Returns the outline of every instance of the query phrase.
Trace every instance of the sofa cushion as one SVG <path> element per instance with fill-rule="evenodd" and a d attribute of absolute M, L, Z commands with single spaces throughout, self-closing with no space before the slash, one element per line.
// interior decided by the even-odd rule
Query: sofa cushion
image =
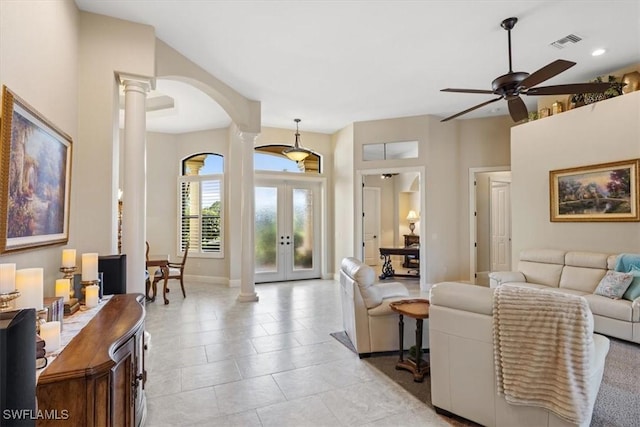
<path fill-rule="evenodd" d="M 594 293 L 600 295 L 615 299 L 620 299 L 623 295 L 631 283 L 634 276 L 629 273 L 624 273 L 613 271 L 607 271 L 607 272 L 598 285 Z"/>
<path fill-rule="evenodd" d="M 566 266 L 564 267 L 561 275 L 559 287 L 563 288 L 579 290 L 588 293 L 593 293 L 600 282 L 605 275 L 606 271 L 605 269 L 595 268 L 590 268 L 571 266 Z"/>
<path fill-rule="evenodd" d="M 342 260 L 341 269 L 348 275 L 362 286 L 366 287 L 372 285 L 376 278 L 375 271 L 370 267 L 359 260 L 355 258 L 351 257 L 347 257 Z"/>
<path fill-rule="evenodd" d="M 632 301 L 640 296 L 640 269 L 632 265 L 630 272 L 634 277 L 631 284 L 627 289 L 622 298 Z"/>
<path fill-rule="evenodd" d="M 558 287 L 561 274 L 562 273 L 563 265 L 555 264 L 549 264 L 538 262 L 520 261 L 517 269 L 525 275 L 527 282 L 535 283 L 553 287 Z"/>
<path fill-rule="evenodd" d="M 594 294 L 586 295 L 584 297 L 588 302 L 593 314 L 627 322 L 638 321 L 638 319 L 633 319 L 632 303 L 630 301 L 618 299 L 617 300 Z"/>
<path fill-rule="evenodd" d="M 530 249 L 521 251 L 519 259 L 522 261 L 527 261 L 539 263 L 564 265 L 565 261 L 565 257 L 566 251 L 553 249 Z"/>
<path fill-rule="evenodd" d="M 565 258 L 565 265 L 570 266 L 592 268 L 603 269 L 607 269 L 607 262 L 609 255 L 605 253 L 587 252 L 571 251 L 566 253 Z"/>

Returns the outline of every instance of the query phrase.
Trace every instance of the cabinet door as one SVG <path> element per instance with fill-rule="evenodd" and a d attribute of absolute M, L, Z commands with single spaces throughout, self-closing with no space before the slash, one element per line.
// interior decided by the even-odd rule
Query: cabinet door
<path fill-rule="evenodd" d="M 133 385 L 135 382 L 134 355 L 136 350 L 135 341 L 135 336 L 133 336 L 115 352 L 114 359 L 116 363 L 111 370 L 112 383 L 111 394 L 111 403 L 112 413 L 111 426 L 134 426 L 134 400 Z"/>
<path fill-rule="evenodd" d="M 144 331 L 142 327 L 134 336 L 136 350 L 134 354 L 135 370 L 134 374 L 135 376 L 134 380 L 135 386 L 132 384 L 134 404 L 135 427 L 136 426 L 140 425 L 146 411 L 145 403 L 144 388 L 146 382 L 145 359 L 145 354 Z"/>

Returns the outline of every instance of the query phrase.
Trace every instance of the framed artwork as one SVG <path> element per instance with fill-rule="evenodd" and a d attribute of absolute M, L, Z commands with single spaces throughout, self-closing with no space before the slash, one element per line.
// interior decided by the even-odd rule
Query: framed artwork
<path fill-rule="evenodd" d="M 558 170 L 550 171 L 550 220 L 554 222 L 569 221 L 573 222 L 640 221 L 639 208 L 639 181 L 638 170 L 640 166 L 640 159 L 629 160 Z"/>
<path fill-rule="evenodd" d="M 4 253 L 49 245 L 67 243 L 68 236 L 72 142 L 71 138 L 55 126 L 4 85 L 2 91 L 2 111 L 0 133 L 0 253 Z"/>

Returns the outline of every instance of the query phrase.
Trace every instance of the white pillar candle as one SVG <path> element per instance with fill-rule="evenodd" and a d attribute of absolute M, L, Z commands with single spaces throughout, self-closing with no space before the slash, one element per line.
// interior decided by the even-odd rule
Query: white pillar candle
<path fill-rule="evenodd" d="M 68 268 L 75 267 L 76 265 L 76 250 L 74 249 L 64 249 L 62 252 L 62 267 Z"/>
<path fill-rule="evenodd" d="M 70 279 L 57 279 L 55 283 L 55 297 L 64 297 L 64 302 L 68 302 L 70 297 Z"/>
<path fill-rule="evenodd" d="M 50 321 L 52 322 L 47 322 L 40 325 L 40 336 L 45 342 L 45 349 L 46 353 L 50 353 L 55 352 L 60 348 L 61 342 L 60 336 L 61 334 L 61 325 L 59 321 Z"/>
<path fill-rule="evenodd" d="M 10 293 L 15 291 L 15 286 L 16 264 L 14 263 L 7 264 L 0 264 L 0 294 Z"/>
<path fill-rule="evenodd" d="M 98 253 L 86 253 L 82 255 L 82 281 L 98 281 Z"/>
<path fill-rule="evenodd" d="M 15 282 L 16 286 L 16 290 L 20 292 L 20 297 L 15 300 L 15 308 L 34 308 L 37 310 L 43 310 L 43 268 L 29 268 L 16 270 L 16 278 Z"/>
<path fill-rule="evenodd" d="M 98 302 L 99 286 L 95 285 L 85 286 L 85 304 L 87 308 L 92 308 L 97 306 Z"/>

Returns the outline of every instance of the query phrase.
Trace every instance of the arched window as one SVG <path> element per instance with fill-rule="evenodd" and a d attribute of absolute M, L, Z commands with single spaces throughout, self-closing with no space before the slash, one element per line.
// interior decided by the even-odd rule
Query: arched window
<path fill-rule="evenodd" d="M 189 252 L 201 256 L 221 258 L 223 254 L 224 221 L 223 223 L 224 158 L 222 155 L 214 153 L 198 153 L 182 160 L 182 175 L 179 180 L 179 197 L 180 203 L 179 226 L 179 237 L 181 252 L 185 248 L 187 241 L 190 242 Z"/>
<path fill-rule="evenodd" d="M 306 159 L 296 162 L 286 157 L 282 152 L 285 148 L 291 148 L 287 145 L 268 145 L 255 148 L 254 157 L 254 170 L 259 171 L 270 171 L 300 173 L 310 173 L 317 174 L 321 172 L 320 163 L 320 156 L 314 153 L 310 154 Z"/>

